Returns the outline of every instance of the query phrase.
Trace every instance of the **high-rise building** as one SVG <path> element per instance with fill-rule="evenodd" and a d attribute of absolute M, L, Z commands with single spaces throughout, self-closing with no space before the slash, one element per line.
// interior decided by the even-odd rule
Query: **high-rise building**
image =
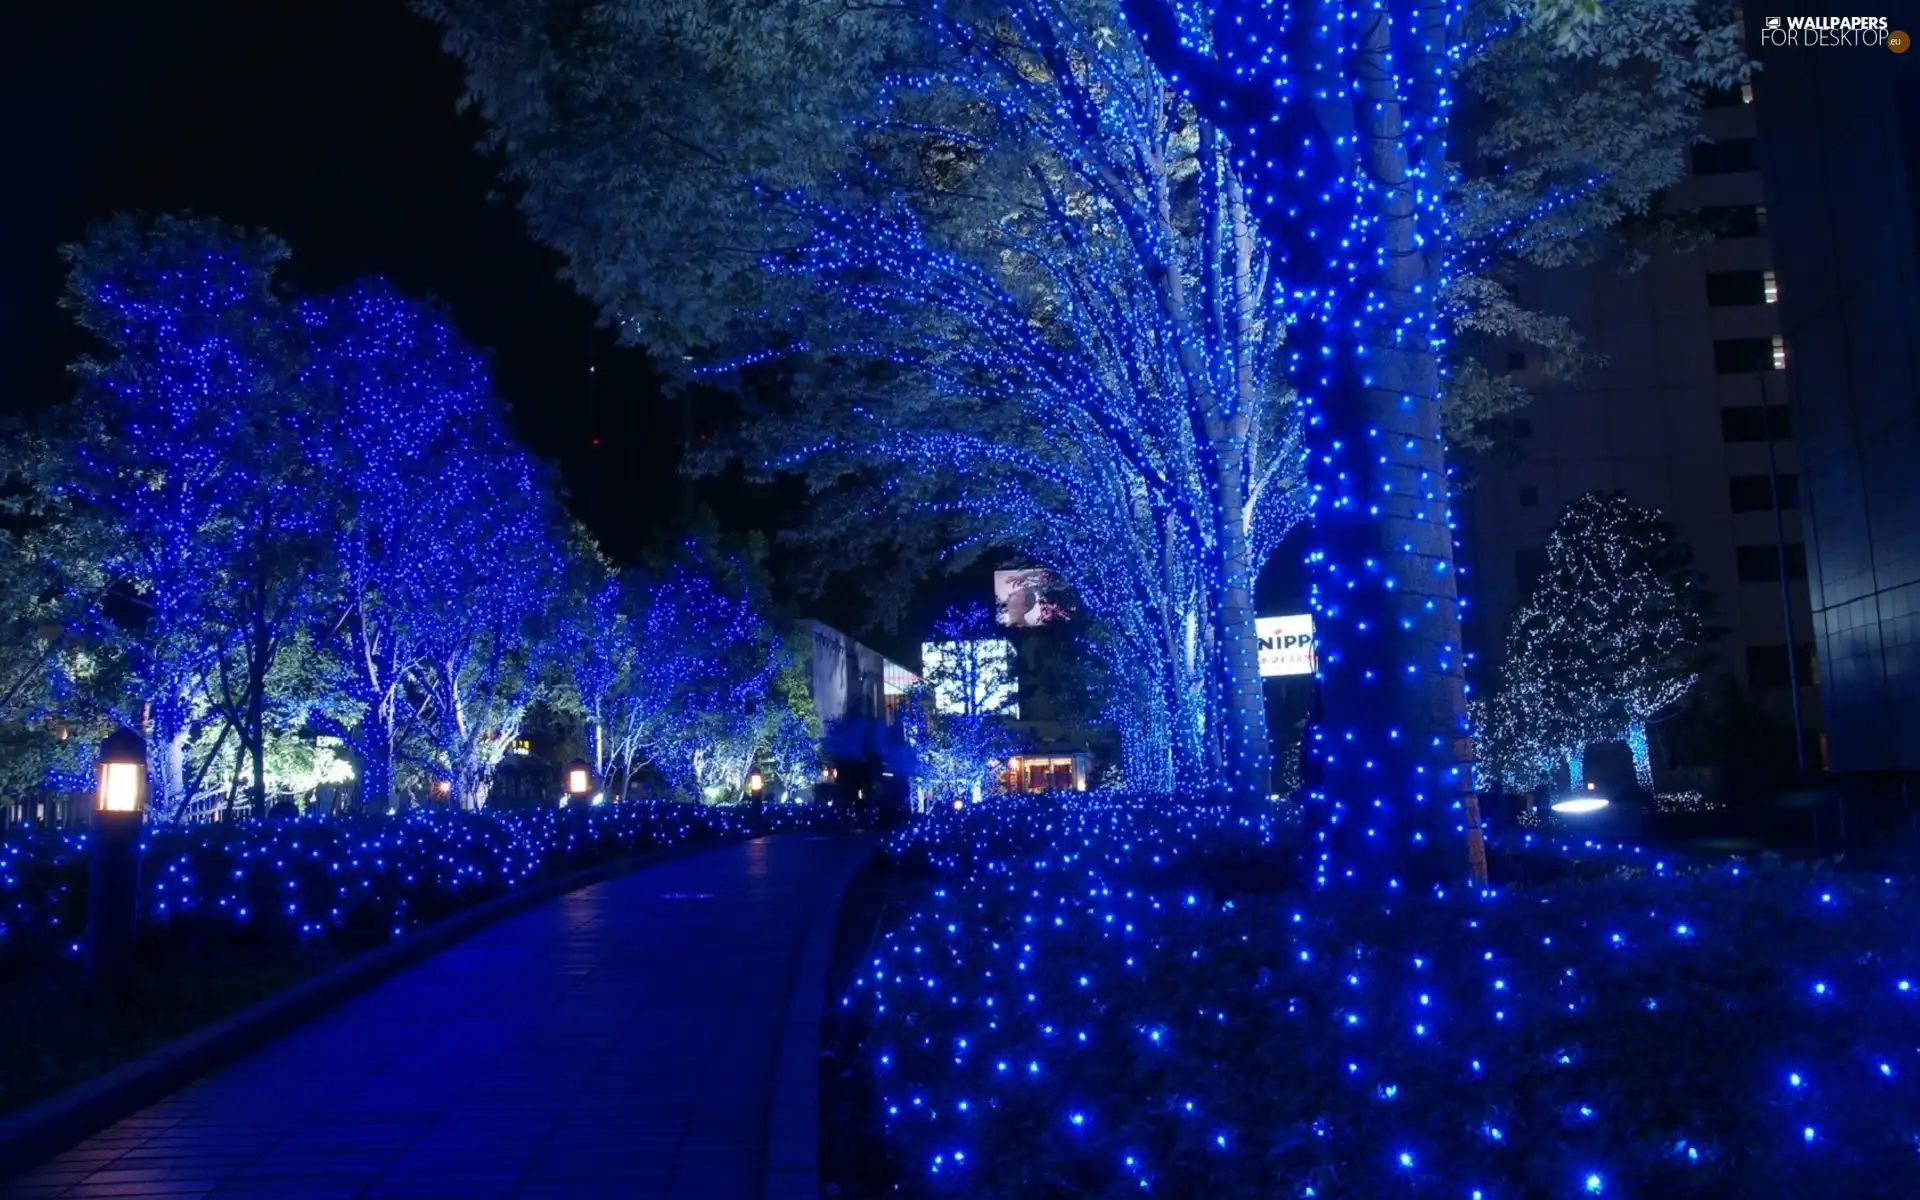
<path fill-rule="evenodd" d="M 1846 37 L 1785 37 L 1764 14 L 1748 16 L 1748 40 L 1762 66 L 1757 76 L 1760 153 L 1779 288 L 1801 482 L 1814 639 L 1818 646 L 1830 766 L 1837 771 L 1905 771 L 1920 767 L 1920 346 L 1920 62 L 1906 35 L 1920 30 L 1920 11 L 1908 8 L 1910 24 Z M 1799 0 L 1791 7 L 1798 16 L 1853 16 L 1839 3 Z"/>
<path fill-rule="evenodd" d="M 1568 383 L 1548 383 L 1526 351 L 1515 349 L 1503 365 L 1537 396 L 1518 417 L 1518 458 L 1483 464 L 1462 505 L 1470 597 L 1468 638 L 1481 657 L 1480 685 L 1491 686 L 1508 615 L 1545 566 L 1545 542 L 1561 507 L 1586 492 L 1618 490 L 1671 520 L 1716 601 L 1718 670 L 1783 732 L 1799 721 L 1808 768 L 1820 765 L 1818 684 L 1801 517 L 1801 460 L 1786 368 L 1796 349 L 1784 336 L 1771 237 L 1771 210 L 1762 180 L 1754 116 L 1768 101 L 1763 84 L 1715 96 L 1704 113 L 1705 142 L 1693 148 L 1690 175 L 1664 199 L 1670 210 L 1701 210 L 1721 233 L 1690 254 L 1658 253 L 1646 268 L 1628 274 L 1607 266 L 1530 273 L 1519 285 L 1524 306 L 1566 316 L 1605 363 Z"/>

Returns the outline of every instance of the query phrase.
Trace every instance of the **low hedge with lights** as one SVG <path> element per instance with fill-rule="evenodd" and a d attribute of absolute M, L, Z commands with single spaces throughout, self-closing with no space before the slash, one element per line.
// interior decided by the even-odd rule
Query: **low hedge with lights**
<path fill-rule="evenodd" d="M 541 878 L 646 851 L 815 826 L 832 815 L 803 806 L 729 807 L 670 802 L 636 802 L 582 809 L 535 809 L 473 814 L 419 809 L 401 816 L 277 821 L 156 828 L 144 845 L 139 953 L 148 966 L 231 955 L 258 957 L 304 950 L 352 949 L 380 941 Z M 0 841 L 0 977 L 18 977 L 59 964 L 77 965 L 86 921 L 88 849 L 85 831 L 25 829 Z"/>
<path fill-rule="evenodd" d="M 1454 1200 L 1603 1196 L 1745 1198 L 1920 1196 L 1920 890 L 1907 878 L 1729 863 L 1687 872 L 1651 866 L 1532 887 L 1395 897 L 1197 888 L 1179 866 L 1227 825 L 1217 811 L 1082 800 L 996 802 L 942 817 L 895 840 L 899 859 L 936 872 L 921 906 L 892 927 L 842 1003 L 862 1027 L 901 1193 L 914 1196 L 1438 1197 Z"/>

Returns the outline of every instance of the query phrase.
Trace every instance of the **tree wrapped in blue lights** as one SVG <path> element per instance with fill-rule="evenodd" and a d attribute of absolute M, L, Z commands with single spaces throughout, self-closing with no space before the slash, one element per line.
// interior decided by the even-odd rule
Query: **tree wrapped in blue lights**
<path fill-rule="evenodd" d="M 263 804 L 268 676 L 313 599 L 309 576 L 323 554 L 321 509 L 314 502 L 321 439 L 329 425 L 324 395 L 305 378 L 304 346 L 293 333 L 273 275 L 288 250 L 272 236 L 203 219 L 118 217 L 63 251 L 71 267 L 64 304 L 109 353 L 81 359 L 73 433 L 51 487 L 111 527 L 115 536 L 103 566 L 120 585 L 111 604 L 95 604 L 87 616 L 97 635 L 112 633 L 128 652 L 132 690 L 122 721 L 149 728 L 157 812 L 176 815 L 194 790 L 188 748 L 209 724 L 221 723 L 209 760 L 231 732 L 252 761 L 254 800 Z"/>
<path fill-rule="evenodd" d="M 273 237 L 204 219 L 117 217 L 65 252 L 72 265 L 66 304 L 109 353 L 78 363 L 82 384 L 71 428 L 44 444 L 22 439 L 11 459 L 29 500 L 20 503 L 60 621 L 87 643 L 87 654 L 44 655 L 42 678 L 65 718 L 106 717 L 148 730 L 160 816 L 208 815 L 224 781 L 228 806 L 265 812 L 268 789 L 320 769 L 313 736 L 333 733 L 353 748 L 366 802 L 390 803 L 401 767 L 469 808 L 483 804 L 493 772 L 533 700 L 551 688 L 596 613 L 580 582 L 600 563 L 588 537 L 564 532 L 553 482 L 511 437 L 482 361 L 438 310 L 372 280 L 294 303 L 278 294 L 273 276 L 287 249 Z M 120 694 L 86 707 L 77 698 L 81 677 L 126 679 Z"/>
<path fill-rule="evenodd" d="M 730 584 L 709 548 L 691 542 L 661 567 L 625 571 L 620 575 L 621 605 L 635 650 L 616 679 L 606 702 L 605 719 L 612 769 L 625 780 L 649 764 L 679 791 L 719 799 L 738 799 L 755 759 L 776 735 L 784 770 L 805 769 L 804 752 L 790 742 L 795 732 L 772 724 L 779 705 L 772 692 L 790 662 L 787 648 L 763 617 L 745 588 Z"/>
<path fill-rule="evenodd" d="M 944 556 L 962 566 L 992 547 L 1010 547 L 1028 564 L 1042 564 L 1073 585 L 1078 617 L 1088 631 L 1086 668 L 1099 682 L 1097 702 L 1104 719 L 1117 732 L 1129 779 L 1146 792 L 1200 794 L 1211 790 L 1219 776 L 1207 748 L 1207 672 L 1196 565 L 1182 540 L 1170 534 L 1171 516 L 1136 481 L 1112 448 L 1096 441 L 1011 452 L 975 439 L 949 438 L 938 448 L 919 438 L 892 437 L 884 445 L 901 465 L 882 486 L 886 504 L 903 518 L 895 524 L 873 522 L 874 495 L 862 471 L 852 484 L 820 495 L 810 536 L 827 533 L 852 556 L 871 556 L 875 530 L 887 531 L 889 560 L 904 569 L 928 570 Z M 831 475 L 831 456 L 815 466 L 817 478 Z M 924 532 L 918 543 L 906 534 L 915 528 Z M 955 450 L 967 451 L 953 470 Z"/>
<path fill-rule="evenodd" d="M 760 755 L 785 796 L 797 798 L 797 794 L 813 787 L 821 769 L 821 746 L 824 729 L 811 695 L 811 660 L 809 640 L 801 634 L 790 634 L 784 639 L 779 667 L 771 687 L 763 729 Z"/>
<path fill-rule="evenodd" d="M 696 23 L 637 4 L 581 13 L 561 40 L 522 3 L 429 4 L 448 26 L 514 172 L 525 179 L 534 226 L 632 335 L 663 346 L 722 341 L 743 321 L 757 336 L 744 363 L 803 356 L 833 387 L 806 410 L 811 429 L 785 415 L 756 432 L 764 463 L 831 481 L 859 469 L 896 476 L 903 461 L 934 475 L 880 491 L 896 512 L 965 516 L 956 551 L 984 536 L 1057 570 L 1083 597 L 1094 616 L 1119 625 L 1150 700 L 1130 705 L 1170 760 L 1144 777 L 1265 797 L 1272 759 L 1256 662 L 1252 589 L 1260 567 L 1303 510 L 1297 413 L 1278 373 L 1286 313 L 1227 146 L 1144 60 L 1111 9 L 1059 3 L 916 5 L 827 14 L 832 5 L 778 4 L 786 28 L 766 28 L 766 53 L 848 103 L 770 147 L 758 131 L 797 119 L 739 111 L 737 84 L 765 68 L 734 56 L 732 33 L 762 18 L 717 9 Z M 715 212 L 674 234 L 698 242 L 711 235 L 715 256 L 650 253 L 653 224 L 624 214 L 677 211 L 688 184 L 670 168 L 625 162 L 662 121 L 695 144 L 716 143 L 697 166 Z M 1081 508 L 1089 496 L 1120 523 L 1078 535 L 1136 566 L 1175 564 L 1152 588 L 1104 586 L 1057 544 L 988 529 L 1094 522 Z M 705 295 L 716 271 L 733 287 L 744 278 L 728 254 L 745 245 L 770 275 L 752 301 Z M 667 46 L 676 68 L 711 67 L 708 86 L 664 96 L 647 70 Z M 635 122 L 630 136 L 608 137 L 605 121 Z M 864 104 L 846 88 L 870 70 Z"/>
<path fill-rule="evenodd" d="M 517 736 L 528 709 L 550 684 L 565 644 L 566 571 L 558 513 L 540 470 L 518 446 L 504 442 L 477 446 L 465 463 L 471 488 L 489 498 L 487 505 L 449 514 L 447 524 L 457 531 L 438 560 L 428 607 L 420 613 L 420 657 L 409 686 L 417 698 L 418 714 L 456 803 L 471 808 L 483 806 L 500 760 Z"/>
<path fill-rule="evenodd" d="M 1458 854 L 1438 847 L 1465 828 L 1466 703 L 1447 466 L 1440 406 L 1451 299 L 1458 284 L 1508 260 L 1556 266 L 1594 253 L 1592 235 L 1646 212 L 1652 197 L 1682 174 L 1703 88 L 1736 82 L 1747 69 L 1730 11 L 1685 0 L 1646 0 L 1618 5 L 1545 4 L 1527 8 L 1446 0 L 1421 5 L 1280 3 L 1273 0 L 1122 0 L 1152 60 L 1222 127 L 1255 217 L 1273 243 L 1273 277 L 1297 323 L 1289 332 L 1293 381 L 1309 405 L 1315 541 L 1312 551 L 1325 719 L 1313 734 L 1323 773 L 1315 800 L 1321 879 L 1454 875 Z M 1470 119 L 1456 132 L 1453 93 L 1468 95 Z"/>
<path fill-rule="evenodd" d="M 383 806 L 394 793 L 397 751 L 408 733 L 436 732 L 421 768 L 449 781 L 459 769 L 467 802 L 477 799 L 498 753 L 511 738 L 498 735 L 523 712 L 533 667 L 522 655 L 549 594 L 559 595 L 564 580 L 539 477 L 510 442 L 483 362 L 436 307 L 403 296 L 382 281 L 368 281 L 301 303 L 299 320 L 314 349 L 309 371 L 330 396 L 337 422 L 327 446 L 332 556 L 327 591 L 334 605 L 315 625 L 315 638 L 344 668 L 353 710 L 333 722 L 360 759 L 362 801 Z M 503 688 L 510 702 L 489 714 L 471 712 L 474 686 L 490 697 Z"/>

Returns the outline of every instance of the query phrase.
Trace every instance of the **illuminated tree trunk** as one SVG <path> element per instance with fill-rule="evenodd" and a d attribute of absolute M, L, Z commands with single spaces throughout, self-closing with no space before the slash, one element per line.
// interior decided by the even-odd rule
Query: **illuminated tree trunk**
<path fill-rule="evenodd" d="M 1568 769 L 1570 789 L 1576 791 L 1580 789 L 1585 780 L 1584 761 L 1584 746 L 1569 747 L 1566 752 L 1566 764 Z"/>
<path fill-rule="evenodd" d="M 254 818 L 261 819 L 267 815 L 267 789 L 264 764 L 266 675 L 276 649 L 273 634 L 263 617 L 264 597 L 256 595 L 249 644 L 245 741 L 251 760 L 250 800 Z"/>
<path fill-rule="evenodd" d="M 1421 235 L 1414 120 L 1396 96 L 1390 25 L 1383 9 L 1365 14 L 1348 73 L 1355 83 L 1355 102 L 1325 127 L 1331 137 L 1356 139 L 1378 265 L 1361 273 L 1356 300 L 1336 307 L 1330 329 L 1331 369 L 1319 422 L 1310 422 L 1311 461 L 1323 468 L 1317 520 L 1316 593 L 1327 670 L 1323 693 L 1326 800 L 1320 877 L 1423 882 L 1468 875 L 1463 800 L 1470 758 L 1450 498 L 1439 406 L 1438 330 L 1432 299 L 1440 284 L 1437 266 Z M 1425 142 L 1428 166 L 1439 170 L 1437 144 Z M 1437 42 L 1422 39 L 1418 46 L 1430 54 Z"/>
<path fill-rule="evenodd" d="M 1215 629 L 1208 661 L 1220 703 L 1222 785 L 1237 802 L 1253 806 L 1264 802 L 1272 787 L 1272 750 L 1266 718 L 1264 691 L 1259 673 L 1254 592 L 1249 550 L 1242 516 L 1246 508 L 1243 461 L 1238 445 L 1230 441 L 1219 450 L 1217 469 L 1216 530 L 1218 593 L 1213 609 Z"/>
<path fill-rule="evenodd" d="M 1277 241 L 1277 274 L 1312 300 L 1288 339 L 1295 352 L 1293 378 L 1309 402 L 1307 433 L 1314 490 L 1314 601 L 1322 668 L 1321 719 L 1313 733 L 1321 787 L 1309 795 L 1311 854 L 1319 882 L 1425 882 L 1468 877 L 1464 803 L 1470 757 L 1445 455 L 1440 431 L 1436 238 L 1431 206 L 1445 185 L 1443 81 L 1450 5 L 1428 0 L 1390 16 L 1384 4 L 1221 5 L 1210 48 L 1183 31 L 1171 0 L 1125 0 L 1124 10 L 1150 58 L 1235 140 L 1235 160 L 1266 236 Z"/>
<path fill-rule="evenodd" d="M 1162 684 L 1169 689 L 1164 703 L 1172 740 L 1173 790 L 1185 794 L 1200 794 L 1210 789 L 1214 779 L 1212 768 L 1215 763 L 1206 753 L 1204 722 L 1204 698 L 1193 675 L 1177 673 L 1166 676 Z"/>
<path fill-rule="evenodd" d="M 162 795 L 161 803 L 157 807 L 178 817 L 187 803 L 185 759 L 188 736 L 184 727 L 174 727 L 163 731 L 156 743 L 158 772 L 157 777 Z"/>
<path fill-rule="evenodd" d="M 1626 731 L 1626 740 L 1632 759 L 1636 782 L 1641 789 L 1651 794 L 1654 790 L 1655 784 L 1651 761 L 1650 748 L 1646 726 L 1643 721 L 1637 719 L 1630 722 Z"/>
<path fill-rule="evenodd" d="M 394 698 L 389 694 L 381 699 L 363 722 L 359 740 L 361 763 L 360 802 L 363 807 L 384 808 L 390 805 L 393 787 L 394 731 Z"/>
<path fill-rule="evenodd" d="M 188 799 L 186 751 L 189 735 L 187 719 L 188 705 L 179 695 L 171 695 L 150 703 L 146 710 L 147 736 L 153 776 L 151 808 L 173 820 L 182 819 Z"/>
<path fill-rule="evenodd" d="M 1323 675 L 1322 720 L 1314 732 L 1323 789 L 1313 809 L 1320 878 L 1412 881 L 1466 874 L 1467 853 L 1445 836 L 1459 825 L 1466 753 L 1460 623 L 1453 574 L 1445 471 L 1435 396 L 1436 366 L 1433 354 L 1363 343 L 1346 349 L 1371 365 L 1367 376 L 1351 369 L 1328 391 L 1315 458 L 1333 460 L 1315 518 L 1315 601 Z"/>

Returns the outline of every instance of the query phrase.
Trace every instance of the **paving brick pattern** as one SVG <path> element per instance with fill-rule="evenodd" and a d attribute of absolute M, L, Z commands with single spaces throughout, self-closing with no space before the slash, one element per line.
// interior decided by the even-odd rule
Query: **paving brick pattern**
<path fill-rule="evenodd" d="M 867 845 L 857 838 L 790 835 L 717 848 L 585 888 L 488 928 L 103 1132 L 0 1189 L 0 1197 L 81 1200 L 104 1197 L 408 1198 L 601 1197 L 649 1200 L 760 1200 L 769 1163 L 767 1139 L 777 1103 L 813 1104 L 779 1081 L 782 1036 L 810 1006 L 791 1004 L 813 920 L 831 921 L 830 900 Z"/>

